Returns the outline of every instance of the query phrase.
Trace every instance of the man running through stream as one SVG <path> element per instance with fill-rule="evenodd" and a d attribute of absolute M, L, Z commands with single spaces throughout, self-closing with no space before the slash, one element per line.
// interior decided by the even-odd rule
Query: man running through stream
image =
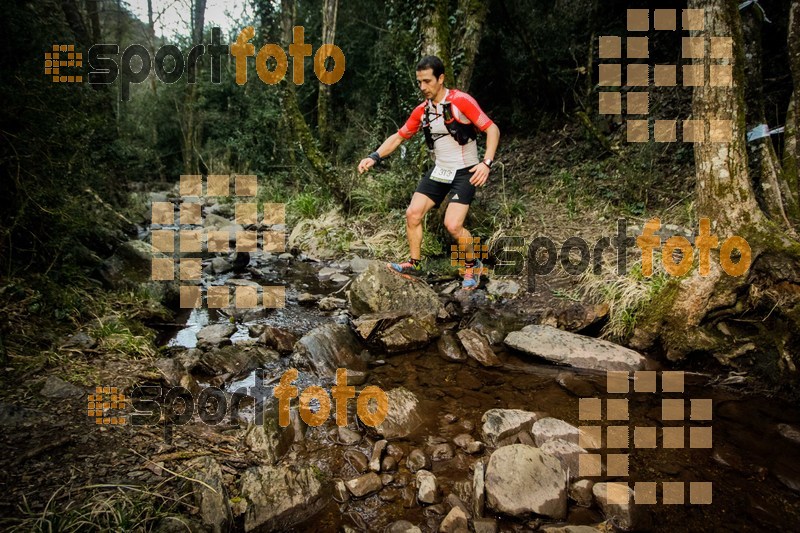
<path fill-rule="evenodd" d="M 360 161 L 358 171 L 363 173 L 389 155 L 405 140 L 409 139 L 422 128 L 428 147 L 435 155 L 435 164 L 422 178 L 415 191 L 406 212 L 406 227 L 410 256 L 407 261 L 387 264 L 388 268 L 401 274 L 417 276 L 422 273 L 421 246 L 423 236 L 422 221 L 429 209 L 440 206 L 445 198 L 450 197 L 443 225 L 460 246 L 464 243 L 466 257 L 462 289 L 473 290 L 478 287 L 483 266 L 473 253 L 471 233 L 463 226 L 476 189 L 486 185 L 500 137 L 499 129 L 469 94 L 444 87 L 444 65 L 437 56 L 427 56 L 416 65 L 416 79 L 426 100 L 416 107 L 402 128 L 386 139 L 376 151 Z M 484 160 L 478 160 L 477 131 L 485 132 L 487 136 Z"/>

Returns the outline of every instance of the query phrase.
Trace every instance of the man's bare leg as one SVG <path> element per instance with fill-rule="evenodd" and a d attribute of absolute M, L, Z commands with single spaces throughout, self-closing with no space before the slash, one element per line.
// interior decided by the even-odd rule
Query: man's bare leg
<path fill-rule="evenodd" d="M 449 233 L 458 244 L 459 251 L 464 250 L 465 256 L 464 281 L 462 285 L 463 289 L 473 290 L 477 288 L 479 284 L 483 268 L 474 261 L 478 258 L 474 254 L 472 235 L 463 225 L 470 206 L 465 204 L 450 203 L 446 211 L 444 224 Z"/>
<path fill-rule="evenodd" d="M 421 246 L 423 238 L 423 229 L 422 222 L 426 213 L 434 206 L 435 202 L 427 196 L 421 193 L 415 192 L 409 205 L 406 212 L 406 227 L 408 243 L 409 243 L 410 257 L 417 260 L 421 259 Z"/>

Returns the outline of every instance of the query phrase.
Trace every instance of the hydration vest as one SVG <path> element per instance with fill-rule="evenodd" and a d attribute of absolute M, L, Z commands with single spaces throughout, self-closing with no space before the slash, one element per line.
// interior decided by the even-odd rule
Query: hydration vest
<path fill-rule="evenodd" d="M 455 119 L 452 113 L 451 102 L 446 101 L 442 102 L 444 124 L 448 132 L 455 140 L 460 145 L 464 145 L 473 140 L 477 139 L 477 130 L 473 123 L 462 123 Z M 425 111 L 423 114 L 422 127 L 426 143 L 429 150 L 433 150 L 435 141 L 443 135 L 441 134 L 435 139 L 431 129 L 431 125 L 429 117 L 429 107 L 426 103 Z"/>

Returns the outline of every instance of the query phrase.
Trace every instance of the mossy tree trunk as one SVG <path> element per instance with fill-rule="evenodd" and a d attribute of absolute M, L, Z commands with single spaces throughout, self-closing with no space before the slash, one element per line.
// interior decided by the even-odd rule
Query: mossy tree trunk
<path fill-rule="evenodd" d="M 331 121 L 331 86 L 320 81 L 317 106 L 317 125 L 319 138 L 322 146 L 327 147 L 331 145 L 332 134 Z M 335 44 L 336 28 L 338 8 L 338 0 L 323 0 L 322 11 L 322 44 Z"/>
<path fill-rule="evenodd" d="M 782 179 L 782 170 L 770 135 L 749 142 L 749 167 L 751 180 L 756 185 L 755 190 L 757 199 L 767 215 L 778 224 L 782 224 L 788 229 L 792 228 L 784 209 L 784 199 L 779 183 Z M 762 27 L 764 16 L 760 9 L 750 9 L 742 10 L 744 54 L 745 58 L 744 73 L 745 89 L 746 123 L 748 132 L 758 126 L 766 123 L 764 104 L 762 66 Z M 792 204 L 794 199 L 790 196 L 785 199 L 787 203 Z M 788 205 L 790 209 L 796 210 L 796 206 Z"/>
<path fill-rule="evenodd" d="M 785 126 L 783 162 L 783 177 L 781 186 L 786 198 L 791 198 L 791 204 L 787 201 L 787 206 L 793 205 L 795 209 L 789 207 L 787 215 L 796 226 L 800 226 L 800 177 L 798 173 L 800 169 L 800 146 L 797 141 L 798 129 L 798 120 L 800 116 L 800 100 L 798 90 L 800 86 L 800 0 L 792 0 L 790 8 L 787 43 L 789 55 L 789 63 L 794 89 L 790 101 Z"/>
<path fill-rule="evenodd" d="M 292 155 L 297 147 L 308 162 L 312 172 L 311 174 L 316 184 L 322 189 L 330 191 L 336 200 L 340 202 L 347 212 L 350 208 L 350 201 L 343 178 L 336 173 L 321 150 L 299 106 L 296 88 L 290 73 L 284 78 L 283 101 L 285 134 L 285 140 Z M 287 50 L 289 45 L 293 40 L 293 31 L 295 16 L 295 0 L 281 0 L 281 27 L 283 48 Z"/>
<path fill-rule="evenodd" d="M 720 245 L 729 237 L 737 235 L 745 239 L 751 248 L 752 258 L 749 270 L 741 276 L 728 275 L 720 266 L 719 247 L 712 251 L 709 273 L 703 277 L 696 268 L 685 278 L 672 280 L 651 305 L 637 328 L 632 344 L 639 348 L 658 348 L 672 361 L 700 353 L 710 354 L 723 363 L 744 368 L 756 368 L 764 375 L 777 379 L 787 371 L 794 377 L 800 340 L 800 244 L 786 233 L 780 222 L 771 220 L 758 205 L 749 174 L 745 136 L 744 51 L 742 22 L 736 3 L 729 0 L 689 0 L 689 8 L 705 9 L 705 31 L 692 34 L 710 36 L 731 36 L 733 40 L 733 84 L 729 87 L 710 86 L 696 87 L 692 101 L 693 118 L 706 123 L 705 136 L 709 140 L 710 120 L 731 120 L 732 136 L 730 142 L 699 142 L 694 145 L 697 182 L 697 218 L 709 218 Z M 705 80 L 709 79 L 710 63 L 709 59 L 695 59 L 705 70 Z"/>

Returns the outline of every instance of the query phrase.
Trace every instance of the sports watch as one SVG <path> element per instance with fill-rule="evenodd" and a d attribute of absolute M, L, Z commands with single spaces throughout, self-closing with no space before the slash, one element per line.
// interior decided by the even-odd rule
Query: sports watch
<path fill-rule="evenodd" d="M 489 158 L 487 158 L 482 161 L 489 169 L 491 169 L 493 162 L 493 160 Z"/>

